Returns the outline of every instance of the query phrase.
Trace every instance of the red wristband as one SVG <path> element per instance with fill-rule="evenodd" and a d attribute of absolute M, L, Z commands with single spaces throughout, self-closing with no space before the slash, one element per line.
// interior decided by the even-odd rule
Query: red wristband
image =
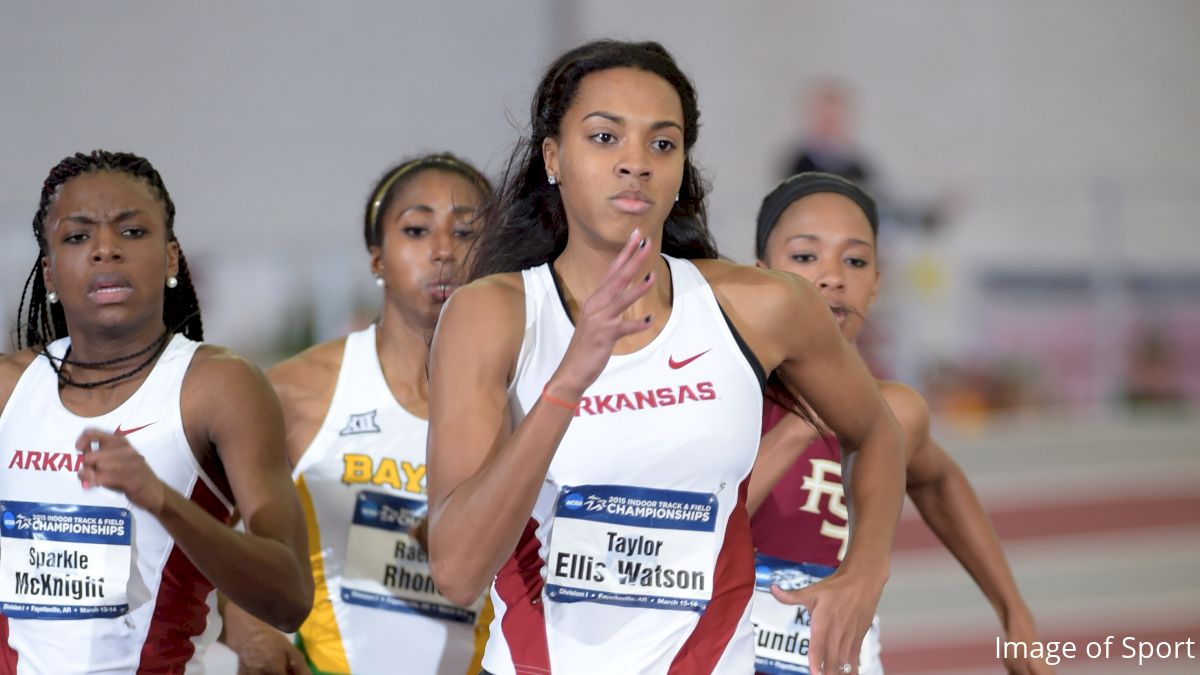
<path fill-rule="evenodd" d="M 574 412 L 578 406 L 578 402 L 574 403 L 567 402 L 552 395 L 547 392 L 548 382 L 543 388 L 540 398 L 550 404 Z"/>

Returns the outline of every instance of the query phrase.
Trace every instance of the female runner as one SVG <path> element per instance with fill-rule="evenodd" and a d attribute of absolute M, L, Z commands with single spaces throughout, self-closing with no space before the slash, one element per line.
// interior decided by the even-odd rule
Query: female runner
<path fill-rule="evenodd" d="M 754 667 L 749 605 L 753 584 L 753 557 L 745 501 L 747 479 L 757 448 L 765 373 L 778 370 L 843 439 L 857 460 L 850 490 L 858 518 L 856 535 L 839 574 L 789 597 L 813 610 L 817 625 L 812 657 L 815 672 L 851 672 L 887 574 L 887 559 L 903 493 L 901 437 L 855 349 L 842 339 L 818 292 L 796 277 L 718 261 L 705 224 L 702 185 L 689 157 L 699 132 L 695 89 L 659 44 L 598 41 L 570 50 L 551 65 L 533 98 L 530 138 L 519 145 L 473 255 L 473 283 L 460 289 L 444 308 L 431 352 L 429 482 L 431 568 L 440 589 L 460 604 L 472 603 L 493 581 L 495 614 L 483 664 L 492 673 L 598 672 L 749 673 Z"/>
<path fill-rule="evenodd" d="M 96 151 L 63 159 L 45 180 L 33 227 L 40 253 L 26 286 L 28 310 L 18 352 L 0 358 L 0 615 L 0 671 L 7 673 L 94 673 L 181 672 L 198 663 L 217 626 L 207 621 L 215 588 L 282 631 L 296 629 L 311 608 L 313 590 L 302 515 L 288 476 L 279 404 L 265 377 L 255 367 L 222 348 L 201 344 L 202 326 L 194 289 L 174 229 L 175 208 L 159 174 L 146 159 L 131 154 Z M 244 533 L 228 527 L 235 506 L 246 524 Z"/>

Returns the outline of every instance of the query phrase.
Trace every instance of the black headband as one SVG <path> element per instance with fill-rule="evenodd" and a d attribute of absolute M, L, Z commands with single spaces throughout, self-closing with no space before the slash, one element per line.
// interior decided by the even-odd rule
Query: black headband
<path fill-rule="evenodd" d="M 854 201 L 862 210 L 866 216 L 874 235 L 878 235 L 878 215 L 874 199 L 854 183 L 842 177 L 822 172 L 805 172 L 783 180 L 764 198 L 757 217 L 756 244 L 756 256 L 761 260 L 765 256 L 768 237 L 782 213 L 794 202 L 806 196 L 821 193 L 834 193 L 842 195 Z"/>

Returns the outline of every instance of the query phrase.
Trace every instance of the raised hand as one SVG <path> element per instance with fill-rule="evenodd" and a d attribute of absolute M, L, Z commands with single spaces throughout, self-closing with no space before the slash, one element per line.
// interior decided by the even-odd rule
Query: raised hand
<path fill-rule="evenodd" d="M 623 319 L 623 314 L 652 287 L 654 280 L 653 271 L 640 279 L 634 279 L 650 252 L 647 242 L 636 229 L 629 240 L 612 263 L 600 285 L 582 304 L 573 336 L 559 367 L 546 388 L 549 393 L 572 401 L 580 399 L 587 387 L 593 383 L 603 370 L 617 342 L 621 339 L 649 328 L 653 318 L 648 315 L 631 319 Z"/>
<path fill-rule="evenodd" d="M 125 494 L 131 504 L 156 515 L 161 512 L 166 494 L 166 486 L 156 475 L 140 453 L 130 445 L 126 438 L 92 428 L 85 430 L 77 439 L 75 448 L 83 452 L 83 464 L 78 474 L 84 488 L 100 486 Z"/>

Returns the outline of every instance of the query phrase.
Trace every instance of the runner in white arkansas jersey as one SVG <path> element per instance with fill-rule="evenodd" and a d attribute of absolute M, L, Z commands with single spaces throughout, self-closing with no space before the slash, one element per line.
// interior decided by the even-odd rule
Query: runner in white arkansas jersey
<path fill-rule="evenodd" d="M 204 648 L 221 628 L 208 622 L 217 587 L 281 629 L 294 629 L 308 612 L 312 594 L 300 508 L 288 480 L 278 403 L 261 373 L 225 350 L 199 343 L 202 333 L 194 289 L 172 228 L 174 208 L 158 174 L 146 160 L 131 154 L 97 151 L 64 159 L 46 181 L 33 229 L 42 249 L 29 284 L 28 309 L 18 340 L 25 348 L 0 360 L 0 673 L 13 674 L 197 672 Z M 231 530 L 228 522 L 236 502 L 253 535 Z"/>
<path fill-rule="evenodd" d="M 268 371 L 283 403 L 288 429 L 288 449 L 307 522 L 316 587 L 315 608 L 298 633 L 296 650 L 276 631 L 246 618 L 235 607 L 227 608 L 227 639 L 245 666 L 275 672 L 307 662 L 314 671 L 332 673 L 476 674 L 486 629 L 481 626 L 482 601 L 463 608 L 448 600 L 434 585 L 420 531 L 426 516 L 426 381 L 427 343 L 444 300 L 457 285 L 461 258 L 472 236 L 474 211 L 488 192 L 486 180 L 470 165 L 448 154 L 422 156 L 392 168 L 378 181 L 365 211 L 364 232 L 374 274 L 384 289 L 384 307 L 378 323 L 346 337 L 316 346 Z"/>
<path fill-rule="evenodd" d="M 456 603 L 471 603 L 494 581 L 495 612 L 483 666 L 490 673 L 750 673 L 754 658 L 749 606 L 754 584 L 753 557 L 744 499 L 760 426 L 763 372 L 779 371 L 845 441 L 864 468 L 851 473 L 859 533 L 839 574 L 790 596 L 813 608 L 821 640 L 812 651 L 828 671 L 855 664 L 858 645 L 880 594 L 902 491 L 899 434 L 863 364 L 843 340 L 817 292 L 798 279 L 719 261 L 704 218 L 704 187 L 687 155 L 696 140 L 698 114 L 694 89 L 662 45 L 601 40 L 571 50 L 550 66 L 533 99 L 530 138 L 519 144 L 472 253 L 471 283 L 454 294 L 442 313 L 431 352 L 428 468 L 431 569 L 439 588 Z"/>
<path fill-rule="evenodd" d="M 602 374 L 587 389 L 550 466 L 516 553 L 499 573 L 492 595 L 497 620 L 483 665 L 491 672 L 505 672 L 505 663 L 528 663 L 533 653 L 546 649 L 550 665 L 572 672 L 568 664 L 589 662 L 609 642 L 623 646 L 604 656 L 605 668 L 615 672 L 665 672 L 679 659 L 701 654 L 712 665 L 747 663 L 753 658 L 745 615 L 753 581 L 743 489 L 756 449 L 763 380 L 739 345 L 704 278 L 691 262 L 667 258 L 674 298 L 669 319 L 655 339 L 636 353 L 612 356 Z M 509 399 L 515 426 L 534 407 L 575 332 L 547 264 L 524 272 L 526 334 Z"/>

